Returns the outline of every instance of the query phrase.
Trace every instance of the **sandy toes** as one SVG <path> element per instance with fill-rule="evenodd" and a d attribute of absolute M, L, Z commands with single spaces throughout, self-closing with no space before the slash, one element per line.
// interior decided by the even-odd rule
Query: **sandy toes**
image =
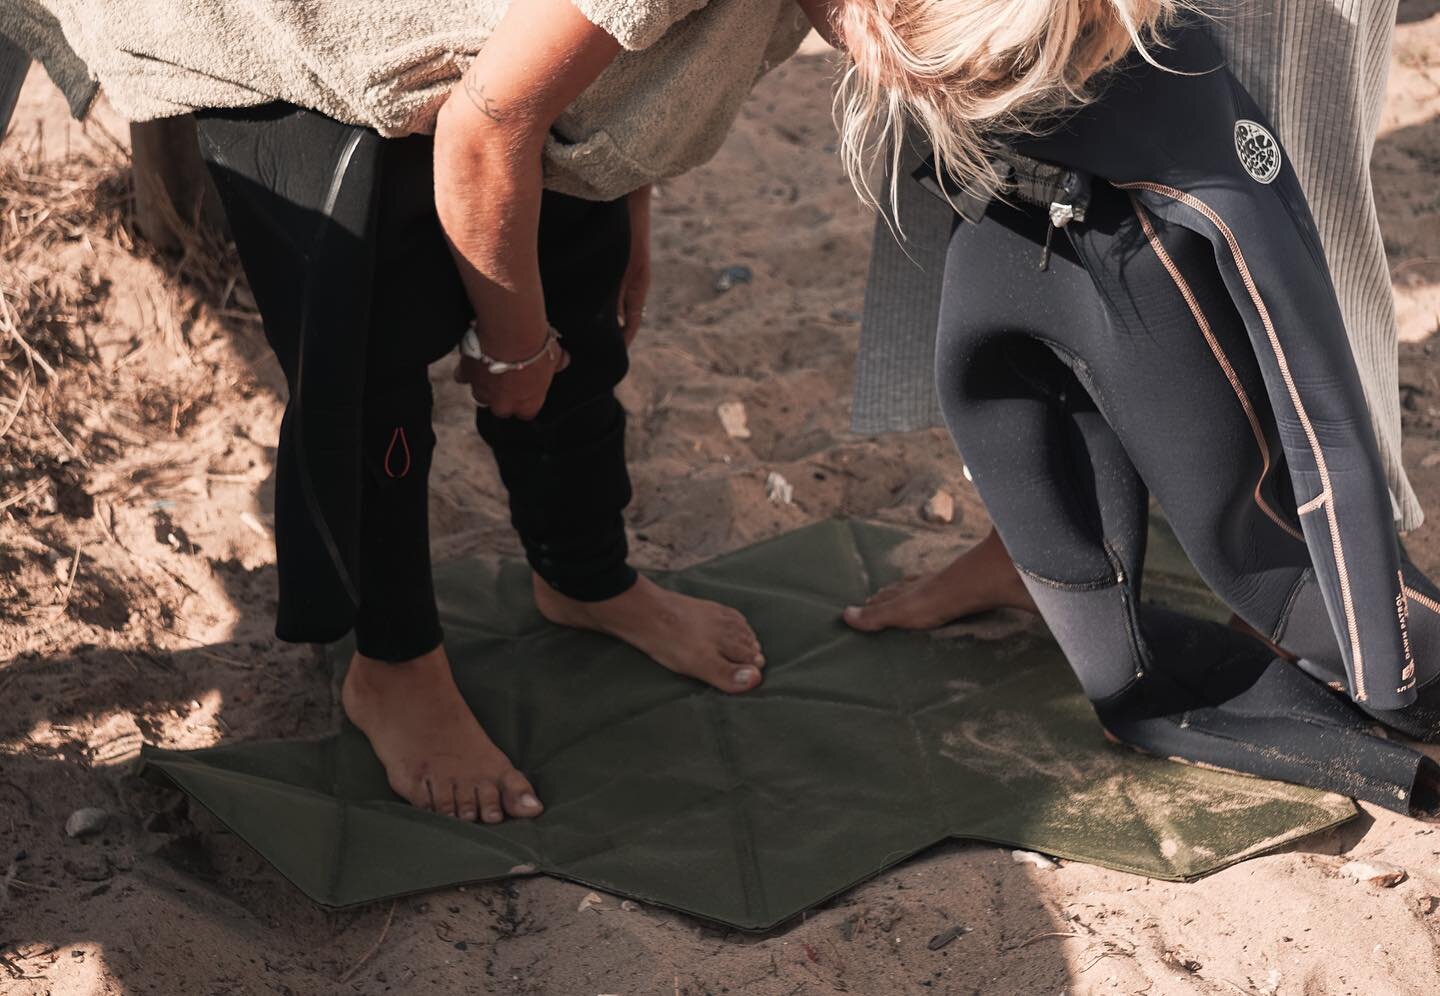
<path fill-rule="evenodd" d="M 562 596 L 536 575 L 532 578 L 537 606 L 545 617 L 556 624 L 604 633 L 628 643 L 673 672 L 695 678 L 727 693 L 745 692 L 760 684 L 765 660 L 757 637 L 741 613 L 731 607 L 665 590 L 643 576 L 624 594 L 599 602 L 581 602 Z"/>
<path fill-rule="evenodd" d="M 389 663 L 354 655 L 342 687 L 341 700 L 346 715 L 367 737 L 385 769 L 391 788 L 413 805 L 469 821 L 499 823 L 508 817 L 537 817 L 544 808 L 530 783 L 486 734 L 457 689 L 443 647 L 406 663 Z"/>

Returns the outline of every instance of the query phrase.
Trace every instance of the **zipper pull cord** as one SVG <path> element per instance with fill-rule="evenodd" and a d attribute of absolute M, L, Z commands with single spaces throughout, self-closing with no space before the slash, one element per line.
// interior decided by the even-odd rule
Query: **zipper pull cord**
<path fill-rule="evenodd" d="M 1073 204 L 1056 201 L 1051 203 L 1049 210 L 1049 220 L 1039 268 L 1041 272 L 1048 271 L 1052 252 L 1052 243 L 1054 234 L 1057 229 L 1063 229 L 1073 220 L 1080 216 Z"/>

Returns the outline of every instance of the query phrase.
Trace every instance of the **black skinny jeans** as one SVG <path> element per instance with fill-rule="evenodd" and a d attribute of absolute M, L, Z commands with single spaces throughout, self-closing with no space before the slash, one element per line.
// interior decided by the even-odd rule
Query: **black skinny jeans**
<path fill-rule="evenodd" d="M 239 253 L 289 390 L 276 465 L 276 538 L 280 591 L 276 632 L 288 642 L 329 642 L 354 629 L 359 652 L 381 660 L 405 661 L 435 648 L 442 639 L 431 578 L 427 513 L 428 477 L 434 445 L 428 366 L 454 349 L 473 313 L 444 239 L 433 202 L 433 142 L 428 136 L 388 139 L 310 111 L 280 105 L 200 114 L 200 143 L 226 209 Z M 512 519 L 535 570 L 557 590 L 581 600 L 598 600 L 620 594 L 632 585 L 622 513 L 631 496 L 623 449 L 624 413 L 612 390 L 627 373 L 628 359 L 615 311 L 629 249 L 628 213 L 623 202 L 593 203 L 546 192 L 542 204 L 538 249 L 548 312 L 573 360 L 556 378 L 544 407 L 533 421 L 504 420 L 480 410 L 476 425 L 493 450 L 511 499 Z"/>

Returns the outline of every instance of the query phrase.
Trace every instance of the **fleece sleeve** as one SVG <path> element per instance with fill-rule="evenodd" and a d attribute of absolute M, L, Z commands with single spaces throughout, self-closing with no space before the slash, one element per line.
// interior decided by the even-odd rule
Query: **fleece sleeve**
<path fill-rule="evenodd" d="M 655 43 L 673 25 L 704 6 L 710 0 L 572 0 L 586 18 L 616 39 L 624 49 L 634 51 L 645 49 Z"/>

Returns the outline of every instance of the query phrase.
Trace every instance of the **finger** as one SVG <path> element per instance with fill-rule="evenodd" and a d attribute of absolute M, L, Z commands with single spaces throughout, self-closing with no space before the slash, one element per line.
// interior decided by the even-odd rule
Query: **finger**
<path fill-rule="evenodd" d="M 627 346 L 632 345 L 641 328 L 644 314 L 644 294 L 635 293 L 627 296 L 625 303 L 625 320 L 622 324 L 624 340 Z"/>

